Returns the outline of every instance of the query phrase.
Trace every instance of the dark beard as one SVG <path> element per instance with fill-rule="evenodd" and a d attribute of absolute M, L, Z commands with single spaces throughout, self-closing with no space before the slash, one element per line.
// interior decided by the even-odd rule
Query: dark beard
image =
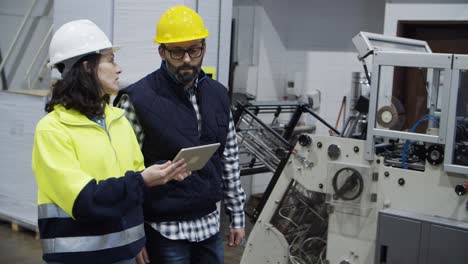
<path fill-rule="evenodd" d="M 170 72 L 173 73 L 177 81 L 185 85 L 186 85 L 193 82 L 198 76 L 201 68 L 201 62 L 200 65 L 195 65 L 185 64 L 178 67 L 176 67 L 168 61 L 166 59 L 166 64 Z M 181 70 L 183 68 L 190 68 L 192 69 L 192 73 L 186 72 L 182 73 Z"/>

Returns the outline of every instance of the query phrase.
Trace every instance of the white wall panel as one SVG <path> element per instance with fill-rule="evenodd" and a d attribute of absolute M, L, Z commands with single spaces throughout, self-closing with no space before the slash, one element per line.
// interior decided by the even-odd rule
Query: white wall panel
<path fill-rule="evenodd" d="M 326 121 L 334 126 L 338 115 L 343 96 L 347 96 L 347 105 L 350 106 L 349 95 L 351 88 L 351 80 L 352 72 L 357 71 L 361 71 L 361 64 L 356 58 L 358 54 L 351 52 L 330 52 L 310 51 L 308 52 L 299 52 L 303 55 L 295 55 L 290 58 L 295 58 L 299 56 L 306 58 L 295 64 L 291 59 L 286 63 L 292 66 L 296 70 L 305 72 L 304 91 L 311 91 L 317 89 L 321 91 L 321 107 L 318 114 Z M 328 134 L 328 128 L 317 122 L 316 134 Z M 339 129 L 343 128 L 340 121 Z"/>
<path fill-rule="evenodd" d="M 204 58 L 203 65 L 211 67 L 218 68 L 218 57 L 219 45 L 218 40 L 219 40 L 220 10 L 220 1 L 212 0 L 206 0 L 204 1 L 197 1 L 197 10 L 200 15 L 203 19 L 206 26 L 210 33 L 206 40 L 207 46 L 207 50 Z"/>
<path fill-rule="evenodd" d="M 153 1 L 147 0 L 115 0 L 114 7 L 114 43 L 123 47 L 120 51 L 116 53 L 116 61 L 122 67 L 123 71 L 120 78 L 120 85 L 124 87 L 134 82 L 159 68 L 161 61 L 157 49 L 158 45 L 153 42 L 156 29 L 156 25 L 161 15 L 169 8 L 174 5 L 180 5 L 185 4 L 183 0 L 178 1 L 170 0 Z"/>
<path fill-rule="evenodd" d="M 235 36 L 235 54 L 234 59 L 239 62 L 246 65 L 251 65 L 256 64 L 257 60 L 254 57 L 254 53 L 257 49 L 256 50 L 254 46 L 255 28 L 255 18 L 256 10 L 254 6 L 250 5 L 251 6 L 235 6 L 233 9 L 233 16 L 236 21 L 236 25 Z"/>
<path fill-rule="evenodd" d="M 220 13 L 219 38 L 219 42 L 218 65 L 218 75 L 217 80 L 223 84 L 227 87 L 228 85 L 230 65 L 231 47 L 232 7 L 232 0 L 225 0 L 220 2 L 221 4 L 220 9 Z"/>
<path fill-rule="evenodd" d="M 36 96 L 20 94 L 16 94 L 8 92 L 0 92 L 0 121 L 2 125 L 0 128 L 0 167 L 2 170 L 0 177 L 0 218 L 12 221 L 20 224 L 33 230 L 37 227 L 37 190 L 35 178 L 32 171 L 31 164 L 31 157 L 35 127 L 37 123 L 44 115 L 44 110 L 45 98 L 40 96 Z"/>
<path fill-rule="evenodd" d="M 280 36 L 263 8 L 259 8 L 257 12 L 258 18 L 258 24 L 255 25 L 259 27 L 258 32 L 259 47 L 258 56 L 258 89 L 257 100 L 280 100 L 284 93 L 286 83 L 284 70 L 287 51 L 280 38 Z"/>
<path fill-rule="evenodd" d="M 113 0 L 101 0 L 97 1 L 93 0 L 82 0 L 78 1 L 72 0 L 55 0 L 54 11 L 54 25 L 56 30 L 62 25 L 67 22 L 78 19 L 87 19 L 91 20 L 95 23 L 112 39 L 113 8 Z"/>

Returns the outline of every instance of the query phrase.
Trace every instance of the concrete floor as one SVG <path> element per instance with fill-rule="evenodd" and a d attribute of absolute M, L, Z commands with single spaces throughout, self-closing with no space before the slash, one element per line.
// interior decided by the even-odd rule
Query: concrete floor
<path fill-rule="evenodd" d="M 17 231 L 13 231 L 9 222 L 0 222 L 0 263 L 30 264 L 42 263 L 41 260 L 42 253 L 39 241 L 35 239 L 35 233 L 28 230 Z"/>
<path fill-rule="evenodd" d="M 35 233 L 28 230 L 13 231 L 9 222 L 0 222 L 0 263 L 25 264 L 33 264 L 42 263 L 42 253 L 39 240 L 35 240 Z M 240 246 L 235 248 L 229 247 L 225 245 L 225 264 L 237 264 L 240 262 L 244 247 Z M 228 238 L 228 232 L 227 223 L 223 217 L 222 222 L 222 228 L 226 242 Z M 246 219 L 246 232 L 249 233 L 252 227 L 249 220 Z"/>

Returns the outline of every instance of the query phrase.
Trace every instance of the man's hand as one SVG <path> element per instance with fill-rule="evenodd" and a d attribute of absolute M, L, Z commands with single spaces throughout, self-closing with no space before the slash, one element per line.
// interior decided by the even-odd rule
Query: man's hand
<path fill-rule="evenodd" d="M 135 259 L 136 264 L 143 264 L 150 263 L 147 252 L 145 247 L 143 247 L 143 248 L 138 254 Z"/>
<path fill-rule="evenodd" d="M 245 229 L 243 228 L 230 228 L 230 232 L 228 246 L 233 247 L 240 245 L 245 236 Z"/>

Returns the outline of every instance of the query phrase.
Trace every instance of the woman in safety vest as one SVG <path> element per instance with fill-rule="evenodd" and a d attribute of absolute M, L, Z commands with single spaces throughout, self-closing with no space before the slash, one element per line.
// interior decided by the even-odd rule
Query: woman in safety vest
<path fill-rule="evenodd" d="M 43 259 L 48 263 L 135 263 L 143 263 L 147 261 L 146 253 L 143 249 L 145 242 L 142 207 L 145 188 L 164 184 L 171 180 L 181 181 L 190 174 L 184 161 L 151 166 L 145 169 L 143 159 L 136 137 L 130 124 L 124 116 L 124 111 L 108 105 L 109 96 L 118 92 L 118 79 L 121 69 L 114 61 L 114 53 L 117 49 L 94 23 L 88 20 L 77 20 L 65 24 L 57 30 L 52 39 L 49 50 L 50 66 L 55 66 L 62 73 L 62 79 L 55 84 L 51 99 L 46 106 L 47 115 L 39 121 L 36 128 L 32 158 L 32 167 L 38 184 L 38 222 L 43 252 Z"/>

